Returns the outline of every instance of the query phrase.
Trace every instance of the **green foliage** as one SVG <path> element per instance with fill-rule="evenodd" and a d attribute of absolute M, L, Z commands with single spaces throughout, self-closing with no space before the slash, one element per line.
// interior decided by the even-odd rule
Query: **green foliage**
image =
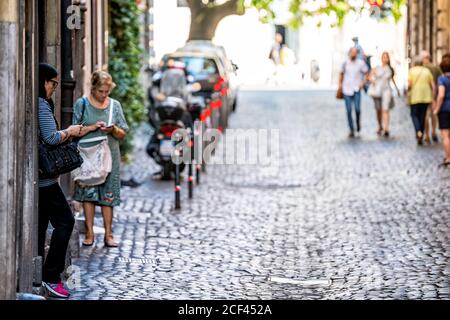
<path fill-rule="evenodd" d="M 355 1 L 341 0 L 330 0 L 320 1 L 321 5 L 317 5 L 317 1 L 313 0 L 290 0 L 289 6 L 289 10 L 292 15 L 290 23 L 291 27 L 298 28 L 304 23 L 305 18 L 312 17 L 319 17 L 325 15 L 335 17 L 335 22 L 332 26 L 342 26 L 348 13 L 352 12 L 361 13 L 365 10 L 370 10 L 370 7 L 366 0 Z M 401 10 L 408 0 L 386 0 L 381 10 L 379 15 L 374 14 L 373 17 L 386 22 L 392 16 L 396 23 L 401 19 L 402 15 Z M 249 1 L 240 0 L 240 6 L 243 7 L 245 2 L 251 7 L 255 8 L 261 12 L 261 21 L 266 23 L 274 20 L 276 15 L 272 7 L 274 0 L 253 0 Z M 218 4 L 214 1 L 208 1 L 207 6 L 212 7 Z M 193 0 L 195 1 L 202 2 L 202 0 Z"/>
<path fill-rule="evenodd" d="M 366 10 L 370 10 L 371 16 L 383 21 L 388 21 L 390 17 L 393 17 L 396 23 L 402 18 L 402 9 L 408 0 L 386 0 L 380 11 L 370 7 L 367 1 L 363 0 L 355 5 L 346 0 L 326 0 L 321 6 L 310 6 L 315 1 L 307 0 L 291 0 L 289 10 L 293 17 L 289 24 L 296 29 L 304 23 L 304 19 L 308 17 L 320 17 L 324 15 L 335 17 L 335 22 L 333 26 L 341 27 L 344 24 L 346 16 L 351 12 L 362 14 Z"/>
<path fill-rule="evenodd" d="M 402 8 L 407 4 L 407 0 L 386 0 L 384 4 L 381 9 L 381 14 L 383 19 L 387 20 L 388 18 L 392 16 L 395 22 L 397 22 L 401 19 L 402 15 Z"/>
<path fill-rule="evenodd" d="M 261 15 L 261 21 L 265 23 L 267 23 L 273 20 L 276 16 L 274 11 L 273 11 L 271 6 L 273 2 L 273 0 L 252 0 L 251 2 L 251 6 L 257 9 L 260 13 L 264 13 L 264 15 Z"/>
<path fill-rule="evenodd" d="M 373 10 L 379 8 L 370 8 L 369 3 L 365 0 L 354 1 L 342 0 L 325 0 L 321 1 L 313 0 L 284 0 L 289 2 L 289 11 L 292 17 L 288 24 L 295 29 L 301 27 L 307 17 L 319 17 L 318 22 L 318 28 L 323 23 L 321 18 L 325 15 L 333 18 L 334 22 L 332 24 L 333 27 L 340 27 L 344 24 L 346 16 L 351 12 L 361 14 L 366 10 L 370 10 L 370 16 L 381 21 L 387 21 L 392 17 L 396 23 L 402 18 L 402 10 L 408 0 L 386 0 L 380 10 Z M 273 22 L 276 18 L 276 14 L 272 6 L 277 0 L 238 0 L 238 10 L 233 14 L 244 14 L 246 6 L 256 8 L 260 13 L 260 20 L 264 23 Z M 213 0 L 206 1 L 204 0 L 191 0 L 187 2 L 194 7 L 200 6 L 204 8 L 213 8 L 223 4 L 223 1 Z"/>
<path fill-rule="evenodd" d="M 140 12 L 135 1 L 123 0 L 109 0 L 110 14 L 109 65 L 109 71 L 117 85 L 111 96 L 122 104 L 127 122 L 130 127 L 130 131 L 121 146 L 122 156 L 127 159 L 132 150 L 132 145 L 134 132 L 144 119 L 145 115 L 144 92 L 142 86 L 139 81 L 140 71 L 143 59 L 143 50 L 140 46 L 140 21 L 139 23 Z"/>

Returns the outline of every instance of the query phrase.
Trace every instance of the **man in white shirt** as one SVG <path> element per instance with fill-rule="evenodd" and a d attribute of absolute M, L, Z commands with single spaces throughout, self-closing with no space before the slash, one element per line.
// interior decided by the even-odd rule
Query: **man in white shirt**
<path fill-rule="evenodd" d="M 367 64 L 362 60 L 358 59 L 358 49 L 353 46 L 350 51 L 348 60 L 343 65 L 339 81 L 339 85 L 342 90 L 344 97 L 350 131 L 349 137 L 351 138 L 355 137 L 355 130 L 352 113 L 352 106 L 354 106 L 356 115 L 356 131 L 359 133 L 361 129 L 360 120 L 361 110 L 360 106 L 361 102 L 361 90 L 364 86 L 364 82 L 369 70 Z"/>

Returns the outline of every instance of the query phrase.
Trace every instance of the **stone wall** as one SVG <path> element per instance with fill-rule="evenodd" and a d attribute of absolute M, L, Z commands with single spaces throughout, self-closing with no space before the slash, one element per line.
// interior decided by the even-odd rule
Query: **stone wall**
<path fill-rule="evenodd" d="M 430 52 L 435 63 L 439 62 L 443 54 L 450 52 L 450 0 L 410 0 L 408 3 L 408 54 L 411 59 L 425 49 Z"/>

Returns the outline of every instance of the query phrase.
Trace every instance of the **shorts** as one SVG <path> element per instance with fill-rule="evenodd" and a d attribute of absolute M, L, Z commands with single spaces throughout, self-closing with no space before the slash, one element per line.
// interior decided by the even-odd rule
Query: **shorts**
<path fill-rule="evenodd" d="M 376 110 L 389 111 L 390 109 L 391 99 L 393 99 L 391 92 L 387 90 L 386 90 L 382 92 L 382 96 L 379 98 L 374 98 L 373 97 Z"/>
<path fill-rule="evenodd" d="M 446 129 L 450 129 L 450 111 L 442 111 L 438 113 L 438 117 L 439 125 L 440 130 Z"/>

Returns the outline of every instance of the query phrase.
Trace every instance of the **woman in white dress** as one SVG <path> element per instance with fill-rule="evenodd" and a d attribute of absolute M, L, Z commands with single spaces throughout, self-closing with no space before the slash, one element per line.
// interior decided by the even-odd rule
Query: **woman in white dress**
<path fill-rule="evenodd" d="M 391 80 L 400 96 L 400 92 L 395 82 L 394 78 L 395 72 L 391 65 L 389 53 L 387 52 L 383 52 L 381 59 L 382 64 L 372 70 L 370 78 L 372 83 L 368 93 L 374 99 L 374 103 L 376 110 L 379 129 L 378 128 L 377 134 L 389 137 L 390 127 L 390 110 L 394 104 L 392 92 Z"/>

